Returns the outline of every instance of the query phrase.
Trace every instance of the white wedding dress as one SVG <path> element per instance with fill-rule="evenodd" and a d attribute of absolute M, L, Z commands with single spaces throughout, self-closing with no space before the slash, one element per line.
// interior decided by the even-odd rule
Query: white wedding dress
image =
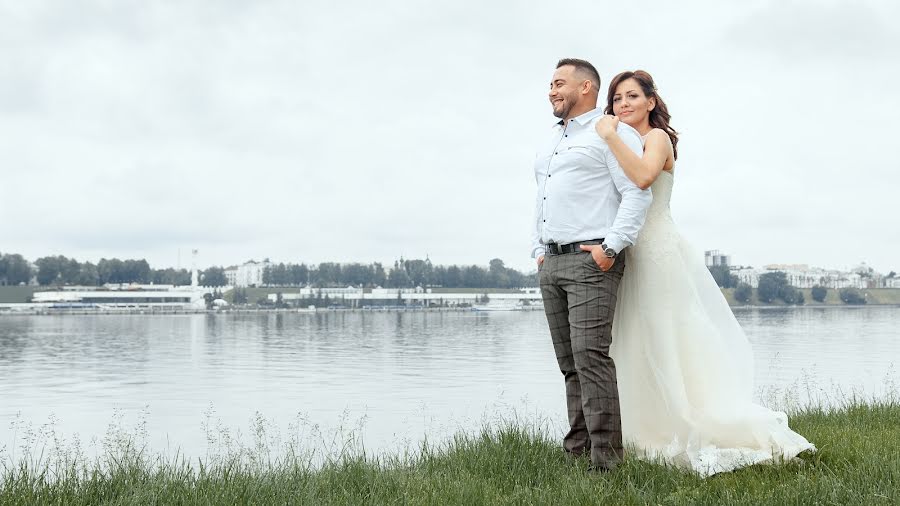
<path fill-rule="evenodd" d="M 790 429 L 785 413 L 770 410 L 753 402 L 753 358 L 749 343 L 701 256 L 681 237 L 671 216 L 669 206 L 674 180 L 672 173 L 663 171 L 652 186 L 653 201 L 636 244 L 627 250 L 626 267 L 620 286 L 613 328 L 612 356 L 616 365 L 624 441 L 641 458 L 665 461 L 707 476 L 758 463 L 790 459 L 805 450 L 816 449 L 805 438 Z"/>

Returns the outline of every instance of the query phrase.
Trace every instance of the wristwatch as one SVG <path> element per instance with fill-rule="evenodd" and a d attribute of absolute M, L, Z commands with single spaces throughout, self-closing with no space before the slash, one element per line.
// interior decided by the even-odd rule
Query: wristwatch
<path fill-rule="evenodd" d="M 607 258 L 614 258 L 617 256 L 617 252 L 613 249 L 609 247 L 605 244 L 601 244 L 602 247 L 605 254 Z"/>

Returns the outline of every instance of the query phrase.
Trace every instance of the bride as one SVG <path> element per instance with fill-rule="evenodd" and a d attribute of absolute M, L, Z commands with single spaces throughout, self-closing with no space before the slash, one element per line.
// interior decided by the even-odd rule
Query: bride
<path fill-rule="evenodd" d="M 786 415 L 753 403 L 753 362 L 750 345 L 700 255 L 681 236 L 668 210 L 673 185 L 678 136 L 669 124 L 670 115 L 649 74 L 641 71 L 619 73 L 610 84 L 605 114 L 596 126 L 597 133 L 605 140 L 630 179 L 642 188 L 652 187 L 653 201 L 636 244 L 631 248 L 619 291 L 611 351 L 618 373 L 623 437 L 643 459 L 661 459 L 707 476 L 753 464 L 792 458 L 804 450 L 815 449 L 805 438 L 789 429 Z M 619 120 L 639 131 L 645 145 L 642 159 L 629 149 L 615 132 Z"/>

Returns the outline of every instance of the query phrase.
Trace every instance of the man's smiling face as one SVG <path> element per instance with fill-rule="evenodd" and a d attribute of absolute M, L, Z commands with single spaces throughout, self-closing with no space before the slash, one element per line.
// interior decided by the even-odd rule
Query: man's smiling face
<path fill-rule="evenodd" d="M 569 114 L 578 102 L 581 96 L 580 89 L 585 80 L 579 76 L 574 66 L 570 65 L 563 65 L 554 72 L 552 80 L 550 84 L 549 99 L 553 109 L 554 116 L 563 119 L 567 119 Z"/>

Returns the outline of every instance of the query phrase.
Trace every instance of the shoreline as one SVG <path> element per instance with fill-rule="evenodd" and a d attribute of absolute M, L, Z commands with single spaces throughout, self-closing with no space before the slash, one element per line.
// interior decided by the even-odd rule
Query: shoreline
<path fill-rule="evenodd" d="M 407 308 L 389 307 L 354 308 L 318 308 L 314 310 L 302 308 L 250 308 L 204 309 L 141 308 L 125 309 L 88 309 L 50 308 L 42 307 L 31 309 L 4 310 L 0 307 L 0 318 L 7 316 L 63 316 L 102 315 L 141 316 L 216 315 L 241 314 L 308 314 L 312 315 L 327 313 L 473 313 L 477 314 L 498 313 L 510 313 L 543 311 L 542 307 L 534 306 L 528 309 L 490 311 L 480 310 L 470 307 L 457 308 L 437 307 L 411 307 Z M 817 304 L 798 305 L 778 304 L 761 305 L 757 304 L 730 305 L 731 311 L 740 310 L 815 309 L 857 309 L 869 307 L 886 308 L 899 308 L 900 303 L 875 303 L 858 305 L 844 304 Z"/>
<path fill-rule="evenodd" d="M 820 309 L 824 308 L 831 309 L 853 309 L 871 307 L 900 307 L 900 303 L 888 303 L 852 304 L 804 304 L 800 305 L 778 304 L 762 305 L 756 304 L 734 305 L 728 305 L 733 309 L 801 309 L 805 308 L 816 309 Z"/>
<path fill-rule="evenodd" d="M 428 305 L 429 300 L 419 301 L 405 307 L 401 304 L 371 305 L 360 307 L 320 307 L 313 310 L 306 307 L 277 308 L 270 306 L 228 306 L 209 309 L 169 304 L 128 306 L 124 304 L 120 307 L 103 305 L 79 307 L 55 307 L 51 304 L 26 302 L 26 294 L 34 293 L 34 287 L 0 287 L 0 317 L 7 315 L 168 315 L 236 313 L 246 314 L 255 313 L 276 313 L 367 312 L 475 312 L 475 307 L 491 312 L 496 311 L 509 312 L 504 306 L 515 301 L 518 291 L 491 289 L 473 289 L 466 291 L 436 291 L 438 298 L 442 296 L 470 298 L 474 294 L 488 295 L 492 303 L 471 305 L 469 300 L 464 306 Z M 741 303 L 734 299 L 734 289 L 720 289 L 731 310 L 789 308 L 842 308 L 877 307 L 900 307 L 900 289 L 885 288 L 860 290 L 867 300 L 867 304 L 847 304 L 840 300 L 838 290 L 828 289 L 824 303 L 813 300 L 809 289 L 801 289 L 805 299 L 804 304 L 789 304 L 779 301 L 760 303 L 756 298 L 755 291 L 749 303 Z M 274 297 L 278 293 L 289 294 L 298 289 L 287 287 L 253 288 L 252 300 Z M 538 294 L 530 293 L 521 297 L 532 305 L 518 305 L 517 311 L 543 310 Z M 226 300 L 231 303 L 233 291 L 222 294 Z"/>
<path fill-rule="evenodd" d="M 236 314 L 311 314 L 334 313 L 402 313 L 411 312 L 446 313 L 457 313 L 522 312 L 543 311 L 542 307 L 504 311 L 487 311 L 469 307 L 433 307 L 429 308 L 419 307 L 400 308 L 396 307 L 373 307 L 371 308 L 318 308 L 314 310 L 299 308 L 240 308 L 218 309 L 175 309 L 165 308 L 155 309 L 151 308 L 139 309 L 74 309 L 60 308 L 56 309 L 48 308 L 28 309 L 12 311 L 0 311 L 0 317 L 5 315 L 12 316 L 20 315 L 29 316 L 80 315 L 182 315 L 207 314 L 217 315 Z"/>

